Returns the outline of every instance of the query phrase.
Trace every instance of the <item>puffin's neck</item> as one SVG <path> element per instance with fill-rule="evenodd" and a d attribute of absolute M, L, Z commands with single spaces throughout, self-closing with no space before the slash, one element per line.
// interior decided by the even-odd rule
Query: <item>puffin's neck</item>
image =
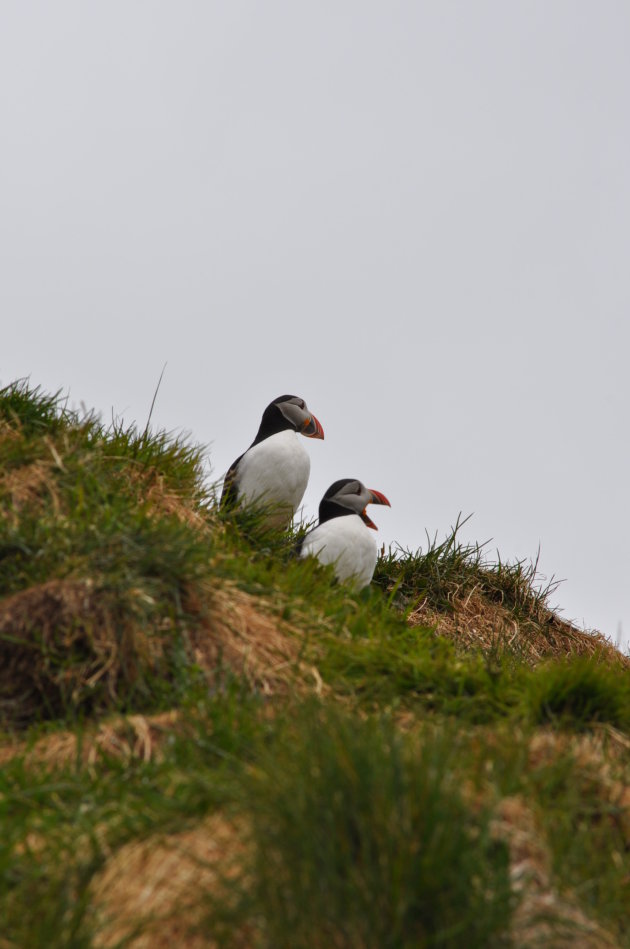
<path fill-rule="evenodd" d="M 336 517 L 345 516 L 356 513 L 349 508 L 329 499 L 325 499 L 320 502 L 319 509 L 319 524 L 323 523 L 328 520 L 332 519 Z"/>
<path fill-rule="evenodd" d="M 295 431 L 293 424 L 287 419 L 276 405 L 271 405 L 265 410 L 256 436 L 250 447 L 255 446 L 267 438 L 283 431 L 291 430 Z"/>

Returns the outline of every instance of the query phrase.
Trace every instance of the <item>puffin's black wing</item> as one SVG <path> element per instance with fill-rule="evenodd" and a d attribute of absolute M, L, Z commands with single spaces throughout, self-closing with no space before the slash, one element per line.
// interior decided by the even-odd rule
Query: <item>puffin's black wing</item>
<path fill-rule="evenodd" d="M 235 506 L 237 499 L 237 494 L 235 481 L 238 465 L 242 458 L 244 453 L 230 466 L 227 472 L 224 481 L 219 505 L 220 509 L 230 509 Z"/>
<path fill-rule="evenodd" d="M 315 525 L 301 534 L 295 543 L 293 552 L 295 556 L 300 556 L 305 540 L 311 535 L 318 525 Z"/>

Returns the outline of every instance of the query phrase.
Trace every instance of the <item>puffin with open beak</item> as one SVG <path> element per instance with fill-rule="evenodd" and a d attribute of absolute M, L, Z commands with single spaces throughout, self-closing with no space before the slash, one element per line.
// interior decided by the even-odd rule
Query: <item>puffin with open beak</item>
<path fill-rule="evenodd" d="M 297 434 L 312 438 L 324 439 L 323 428 L 318 420 L 308 409 L 303 399 L 290 395 L 283 395 L 272 401 L 265 410 L 256 436 L 249 448 L 231 465 L 225 477 L 220 504 L 221 508 L 238 507 L 255 504 L 265 509 L 265 526 L 282 528 L 287 526 L 300 504 L 306 488 L 310 471 L 310 457 Z"/>
<path fill-rule="evenodd" d="M 333 564 L 338 581 L 349 581 L 357 590 L 367 586 L 372 579 L 377 559 L 377 542 L 368 529 L 378 530 L 376 526 L 365 511 L 369 503 L 391 506 L 389 501 L 381 492 L 367 488 L 357 479 L 341 479 L 332 484 L 325 493 L 319 507 L 319 524 L 304 537 L 299 552 L 301 557 L 314 556 L 323 564 Z"/>

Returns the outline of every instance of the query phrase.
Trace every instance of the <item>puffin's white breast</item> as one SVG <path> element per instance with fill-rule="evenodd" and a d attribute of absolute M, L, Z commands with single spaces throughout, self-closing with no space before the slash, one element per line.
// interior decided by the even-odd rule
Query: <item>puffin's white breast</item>
<path fill-rule="evenodd" d="M 271 521 L 283 526 L 293 516 L 301 501 L 307 485 L 310 471 L 310 458 L 298 435 L 293 431 L 283 431 L 269 437 L 247 450 L 239 462 L 235 479 L 235 483 L 240 503 L 257 502 L 279 508 L 277 517 L 269 517 Z"/>
<path fill-rule="evenodd" d="M 377 543 L 370 530 L 355 513 L 329 519 L 317 527 L 306 536 L 300 552 L 301 557 L 315 556 L 324 564 L 334 564 L 336 577 L 341 581 L 351 580 L 356 589 L 361 589 L 369 584 L 372 578 L 377 559 Z"/>

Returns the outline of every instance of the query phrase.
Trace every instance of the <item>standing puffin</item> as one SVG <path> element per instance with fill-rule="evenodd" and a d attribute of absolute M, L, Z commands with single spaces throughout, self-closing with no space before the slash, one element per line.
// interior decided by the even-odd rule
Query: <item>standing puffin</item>
<path fill-rule="evenodd" d="M 366 488 L 359 479 L 341 479 L 332 484 L 324 495 L 319 507 L 319 524 L 303 538 L 299 551 L 301 557 L 316 556 L 322 564 L 334 564 L 335 574 L 339 581 L 350 580 L 357 590 L 368 585 L 372 578 L 377 559 L 377 543 L 367 528 L 378 529 L 365 512 L 367 504 L 372 503 L 391 506 L 387 498 L 380 492 Z"/>
<path fill-rule="evenodd" d="M 310 471 L 310 457 L 296 433 L 315 438 L 324 439 L 323 428 L 315 416 L 310 413 L 303 399 L 290 395 L 283 395 L 271 402 L 264 411 L 258 432 L 250 447 L 230 466 L 225 478 L 219 507 L 240 506 L 256 502 L 268 509 L 266 521 L 268 526 L 285 527 L 297 510 L 306 488 Z"/>

